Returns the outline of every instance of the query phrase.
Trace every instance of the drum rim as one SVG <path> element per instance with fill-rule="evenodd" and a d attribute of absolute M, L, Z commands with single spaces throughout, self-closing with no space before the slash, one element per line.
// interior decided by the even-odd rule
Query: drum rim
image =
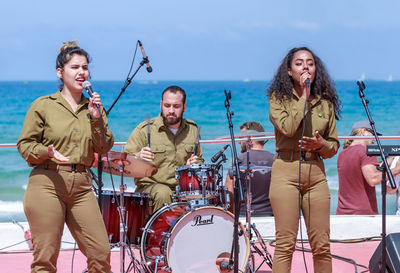
<path fill-rule="evenodd" d="M 191 165 L 187 165 L 179 166 L 180 167 L 176 168 L 176 172 L 181 171 L 179 170 L 194 169 L 203 169 L 202 166 L 206 166 L 208 170 L 209 168 L 214 169 L 215 169 L 216 165 L 217 164 L 189 164 Z"/>
<path fill-rule="evenodd" d="M 160 215 L 169 208 L 173 206 L 174 204 L 174 207 L 184 205 L 190 208 L 190 204 L 187 202 L 173 202 L 161 208 L 151 216 L 144 227 L 143 232 L 141 238 L 140 247 L 140 251 L 141 257 L 147 269 L 151 271 L 151 269 L 147 263 L 150 260 L 146 258 L 145 251 L 144 242 L 145 242 L 144 237 L 148 232 L 146 230 L 154 221 Z M 186 213 L 184 213 L 177 218 L 178 219 L 176 223 L 177 223 L 182 216 L 186 215 L 186 214 L 191 211 L 186 211 Z M 163 252 L 164 248 L 162 242 L 160 242 L 160 247 Z M 168 231 L 164 231 L 166 232 L 170 232 L 171 230 L 171 226 Z"/>
<path fill-rule="evenodd" d="M 150 195 L 149 193 L 145 193 L 133 192 L 124 191 L 124 197 L 126 193 L 127 196 L 142 197 L 150 197 Z M 102 195 L 114 195 L 114 192 L 116 195 L 120 195 L 121 192 L 120 191 L 108 190 L 102 190 Z"/>
<path fill-rule="evenodd" d="M 234 214 L 220 207 L 212 206 L 201 206 L 203 207 L 199 207 L 192 209 L 194 210 L 189 211 L 181 216 L 172 228 L 171 227 L 169 233 L 172 234 L 177 226 L 182 221 L 184 217 L 195 211 L 204 209 L 208 208 L 212 208 L 220 210 L 227 213 L 229 215 L 234 219 Z M 246 246 L 246 252 L 243 267 L 241 268 L 241 272 L 245 272 L 245 268 L 248 262 L 250 255 L 250 242 L 245 229 L 242 223 L 239 220 L 239 228 L 243 231 L 243 235 L 245 240 Z M 166 238 L 164 253 L 165 251 L 166 266 L 170 266 L 169 258 L 169 254 L 170 242 L 171 236 L 168 236 L 167 240 Z"/>

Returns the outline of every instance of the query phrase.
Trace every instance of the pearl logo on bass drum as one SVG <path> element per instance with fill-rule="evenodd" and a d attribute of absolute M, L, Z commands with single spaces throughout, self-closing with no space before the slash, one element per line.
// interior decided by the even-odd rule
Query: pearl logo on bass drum
<path fill-rule="evenodd" d="M 215 215 L 211 215 L 208 219 L 201 218 L 203 217 L 201 215 L 197 215 L 193 218 L 193 222 L 192 226 L 200 226 L 214 224 L 213 220 L 214 216 Z"/>

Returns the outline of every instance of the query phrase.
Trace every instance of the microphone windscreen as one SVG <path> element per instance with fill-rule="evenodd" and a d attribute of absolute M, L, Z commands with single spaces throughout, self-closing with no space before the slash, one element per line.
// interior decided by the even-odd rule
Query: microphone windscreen
<path fill-rule="evenodd" d="M 91 83 L 88 81 L 84 81 L 82 85 L 83 88 L 86 89 L 91 87 Z"/>

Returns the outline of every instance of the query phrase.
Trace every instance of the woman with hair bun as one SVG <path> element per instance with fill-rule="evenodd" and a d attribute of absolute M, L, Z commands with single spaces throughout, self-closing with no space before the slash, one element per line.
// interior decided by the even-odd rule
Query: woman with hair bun
<path fill-rule="evenodd" d="M 82 93 L 83 89 L 82 85 L 90 76 L 88 67 L 90 60 L 88 53 L 77 45 L 76 41 L 63 43 L 56 61 L 57 76 L 61 81 L 60 90 L 53 94 L 37 98 L 31 105 L 26 115 L 22 131 L 17 144 L 18 150 L 22 156 L 33 169 L 30 174 L 29 180 L 24 199 L 24 209 L 31 231 L 34 250 L 31 272 L 57 272 L 56 268 L 64 225 L 66 223 L 81 252 L 87 257 L 88 271 L 110 273 L 110 248 L 104 223 L 95 196 L 92 191 L 91 177 L 89 171 L 94 158 L 94 153 L 104 154 L 112 147 L 114 140 L 112 133 L 108 128 L 107 117 L 101 103 L 100 96 L 95 91 L 92 98 L 86 98 Z M 103 136 L 101 120 L 103 118 L 105 131 Z M 95 104 L 100 105 L 101 112 L 97 109 Z"/>
<path fill-rule="evenodd" d="M 339 145 L 335 120 L 340 114 L 340 102 L 334 86 L 321 60 L 309 49 L 305 47 L 291 49 L 282 62 L 268 90 L 269 102 L 269 116 L 275 130 L 277 158 L 273 163 L 271 176 L 270 199 L 275 219 L 276 237 L 276 246 L 274 254 L 273 267 L 273 273 L 289 273 L 299 225 L 300 208 L 303 214 L 308 236 L 312 250 L 314 265 L 314 272 L 328 273 L 332 271 L 332 266 L 329 240 L 330 236 L 330 194 L 327 182 L 323 160 L 334 156 L 337 152 Z M 301 137 L 304 132 L 304 137 L 301 143 Z"/>

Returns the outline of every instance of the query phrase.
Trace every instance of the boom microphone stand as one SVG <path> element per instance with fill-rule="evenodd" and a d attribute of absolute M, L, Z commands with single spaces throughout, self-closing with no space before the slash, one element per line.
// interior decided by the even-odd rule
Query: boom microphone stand
<path fill-rule="evenodd" d="M 361 82 L 357 81 L 357 84 L 359 88 L 359 95 L 362 100 L 363 105 L 365 109 L 374 135 L 376 140 L 376 142 L 380 151 L 380 155 L 383 161 L 383 165 L 377 169 L 382 171 L 382 181 L 381 185 L 382 197 L 382 231 L 381 235 L 382 239 L 382 243 L 381 263 L 380 272 L 386 272 L 386 172 L 390 182 L 390 186 L 394 189 L 396 188 L 393 176 L 386 159 L 388 155 L 384 153 L 383 149 L 382 147 L 374 125 L 374 121 L 373 121 L 369 111 L 368 106 L 369 101 L 365 100 L 365 96 L 363 90 L 365 89 L 365 85 L 362 80 Z"/>
<path fill-rule="evenodd" d="M 114 106 L 125 91 L 129 85 L 130 85 L 132 80 L 144 64 L 148 64 L 150 62 L 149 61 L 148 57 L 144 55 L 142 60 L 132 76 L 130 76 L 135 58 L 137 50 L 139 43 L 141 44 L 139 40 L 138 40 L 135 51 L 131 66 L 123 87 L 122 87 L 120 92 L 119 94 L 110 107 L 106 112 L 107 116 L 108 116 Z M 98 167 L 97 165 L 98 175 L 97 177 L 98 181 L 98 203 L 101 210 L 102 204 L 102 189 L 103 185 L 102 178 L 103 164 L 101 159 L 101 155 L 99 153 L 98 158 Z M 152 71 L 148 70 L 149 74 Z"/>
<path fill-rule="evenodd" d="M 125 225 L 126 221 L 125 220 L 124 195 L 125 184 L 123 186 L 123 163 L 120 167 L 121 180 L 119 209 L 118 210 L 120 214 L 120 271 L 121 273 L 125 272 L 125 248 L 129 249 L 129 253 L 131 260 L 133 260 L 135 268 L 140 272 L 140 269 L 136 266 L 141 265 L 135 258 L 130 246 L 126 244 L 127 239 L 126 234 L 127 227 Z M 143 50 L 141 42 L 138 40 L 135 51 L 134 55 L 128 75 L 122 88 L 119 94 L 110 107 L 106 112 L 107 117 L 114 106 L 130 84 L 132 80 L 138 72 L 142 66 L 146 64 L 148 67 L 147 71 L 152 73 L 152 69 L 149 69 L 149 61 Z M 101 211 L 102 203 L 102 178 L 103 166 L 102 157 L 99 153 L 98 158 L 98 174 L 97 178 L 98 184 L 98 203 Z M 132 76 L 130 76 L 135 58 L 138 46 L 141 48 L 143 56 L 142 60 Z"/>
<path fill-rule="evenodd" d="M 233 176 L 237 178 L 233 181 L 236 181 L 234 188 L 234 201 L 235 203 L 234 220 L 233 245 L 232 246 L 233 250 L 230 257 L 228 268 L 232 269 L 231 268 L 233 262 L 233 271 L 233 272 L 238 273 L 239 251 L 239 234 L 238 232 L 239 224 L 240 204 L 244 199 L 241 182 L 238 156 L 235 143 L 235 139 L 233 131 L 232 117 L 234 113 L 230 111 L 230 106 L 229 101 L 231 98 L 231 92 L 224 91 L 226 97 L 225 102 L 225 107 L 227 110 L 227 116 L 229 127 L 233 152 L 233 161 L 235 168 Z M 232 260 L 232 254 L 233 256 L 233 261 Z"/>

